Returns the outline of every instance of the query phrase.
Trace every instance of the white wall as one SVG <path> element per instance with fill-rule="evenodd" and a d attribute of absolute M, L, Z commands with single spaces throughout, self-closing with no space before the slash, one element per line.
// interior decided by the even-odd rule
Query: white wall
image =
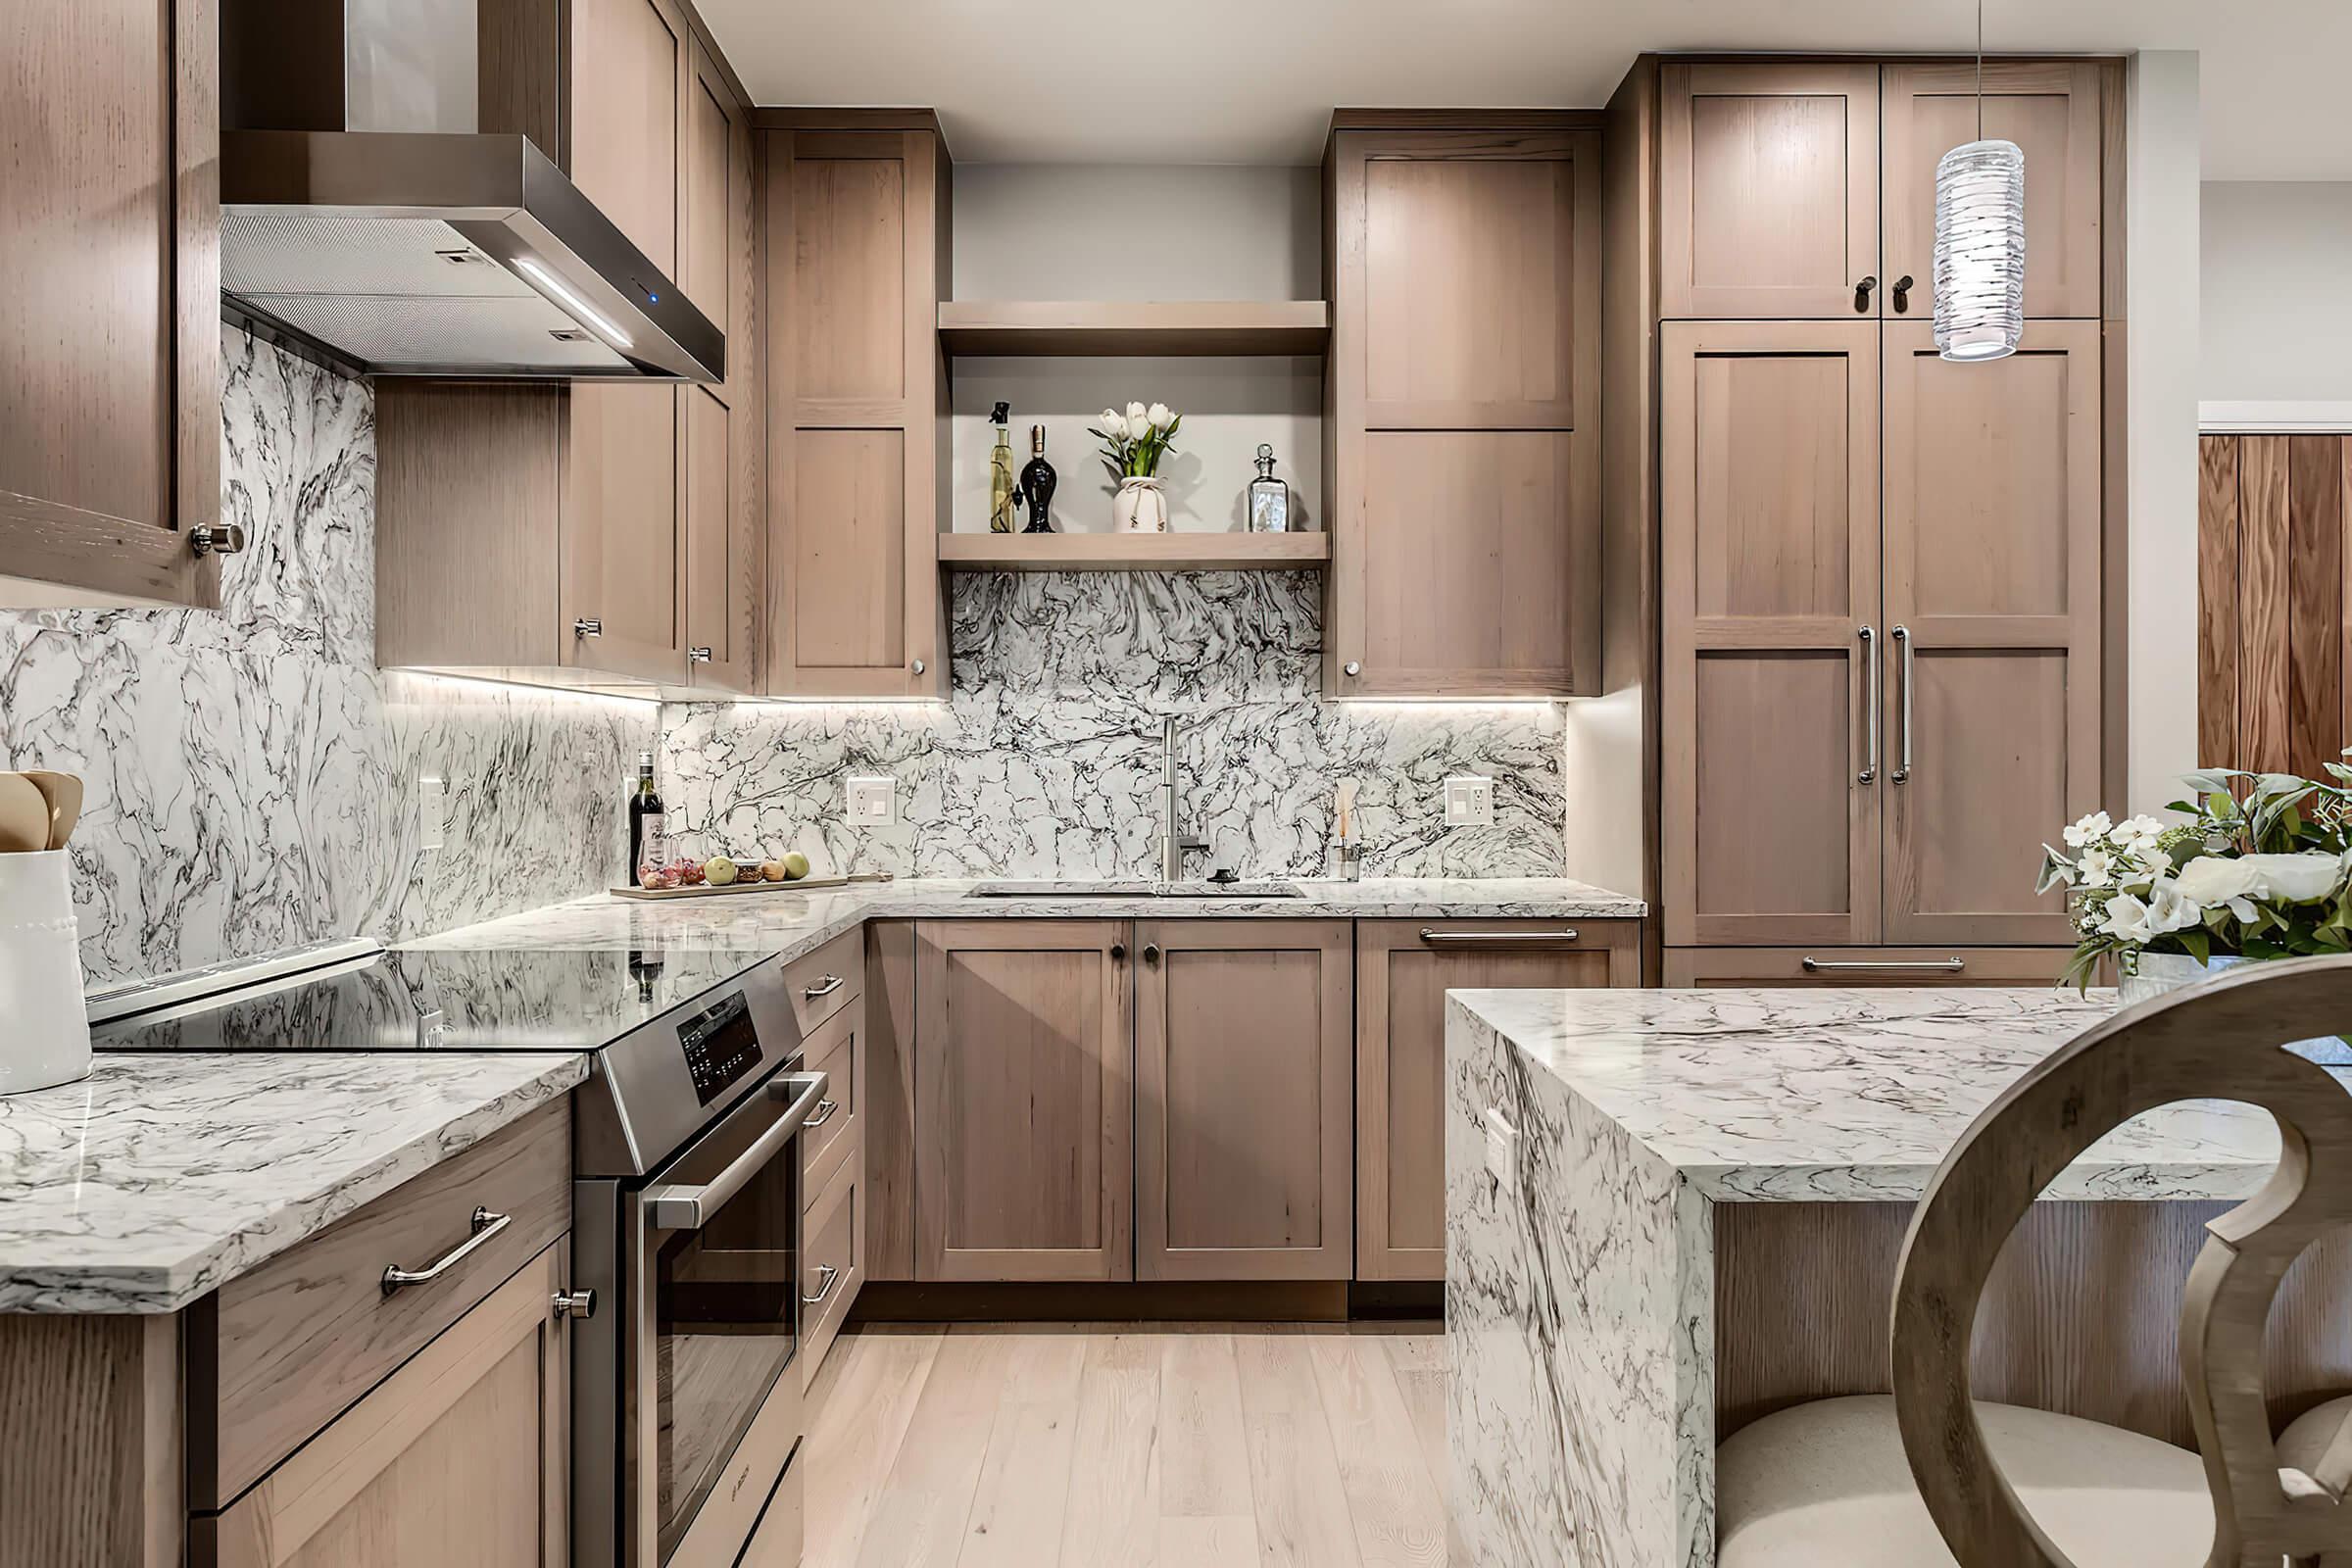
<path fill-rule="evenodd" d="M 1025 165 L 957 167 L 954 186 L 954 297 L 962 300 L 1121 300 L 1316 299 L 1322 297 L 1319 172 L 1311 169 L 1255 167 L 1114 167 Z M 1162 466 L 1174 530 L 1238 530 L 1257 445 L 1269 442 L 1293 496 L 1294 528 L 1321 528 L 1321 363 L 1320 359 L 1055 358 L 958 358 L 953 370 L 955 531 L 985 531 L 989 407 L 999 399 L 1010 402 L 1016 468 L 1028 461 L 1028 429 L 1043 422 L 1059 482 L 1052 515 L 1061 532 L 1107 532 L 1112 484 L 1087 432 L 1104 407 L 1162 401 L 1186 415 L 1173 454 Z"/>
<path fill-rule="evenodd" d="M 2196 578 L 2200 289 L 2199 61 L 2194 51 L 2161 51 L 2135 55 L 2128 69 L 2128 161 L 2127 483 L 2128 781 L 2124 806 L 2152 811 L 2174 797 L 2176 779 L 2196 764 Z"/>
<path fill-rule="evenodd" d="M 2201 187 L 2201 311 L 2199 395 L 2206 402 L 2352 402 L 2352 294 L 2344 286 L 2352 268 L 2352 182 L 2208 182 Z"/>

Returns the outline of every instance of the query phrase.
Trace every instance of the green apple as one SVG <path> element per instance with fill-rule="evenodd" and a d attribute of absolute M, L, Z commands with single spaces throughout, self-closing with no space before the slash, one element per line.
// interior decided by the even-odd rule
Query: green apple
<path fill-rule="evenodd" d="M 788 853 L 784 856 L 782 861 L 787 879 L 798 880 L 806 877 L 809 874 L 810 866 L 807 856 L 797 851 Z"/>

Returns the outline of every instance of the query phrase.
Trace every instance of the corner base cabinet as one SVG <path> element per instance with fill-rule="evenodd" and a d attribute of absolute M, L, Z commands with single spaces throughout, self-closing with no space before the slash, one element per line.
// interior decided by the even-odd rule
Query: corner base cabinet
<path fill-rule="evenodd" d="M 1619 919 L 1560 921 L 1366 920 L 1356 925 L 1356 1278 L 1368 1281 L 1436 1281 L 1445 1276 L 1444 1082 L 1446 993 L 1452 990 L 1632 987 L 1640 985 L 1640 921 Z"/>

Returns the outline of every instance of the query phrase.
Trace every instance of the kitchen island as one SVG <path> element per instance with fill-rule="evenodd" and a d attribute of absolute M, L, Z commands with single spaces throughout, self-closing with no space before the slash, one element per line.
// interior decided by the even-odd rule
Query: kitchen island
<path fill-rule="evenodd" d="M 1907 1217 L 1946 1152 L 2004 1086 L 2113 1008 L 2112 994 L 2023 990 L 1452 992 L 1446 1015 L 1446 1254 L 1453 1498 L 1469 1560 L 1488 1568 L 1707 1568 L 1715 1561 L 1714 1458 L 1717 1443 L 1756 1416 L 1811 1397 L 1885 1391 L 1887 1301 Z M 1988 1286 L 1976 1358 L 1980 1396 L 2055 1408 L 2186 1442 L 2172 1343 L 2181 1286 L 2208 1218 L 2260 1188 L 2279 1152 L 2275 1123 L 2248 1106 L 2195 1103 L 2163 1108 L 2117 1130 L 2051 1185 Z M 2289 1275 L 2273 1334 L 2273 1409 L 2288 1414 L 2352 1386 L 2352 1350 L 2333 1314 L 2297 1308 L 2348 1278 L 2344 1253 L 2318 1249 Z"/>

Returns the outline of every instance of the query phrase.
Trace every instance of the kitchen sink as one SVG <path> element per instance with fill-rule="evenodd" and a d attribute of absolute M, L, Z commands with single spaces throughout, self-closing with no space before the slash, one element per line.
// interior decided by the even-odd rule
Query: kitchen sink
<path fill-rule="evenodd" d="M 1152 898 L 1177 900 L 1246 900 L 1296 899 L 1303 896 L 1298 888 L 1292 883 L 1241 881 L 1222 883 L 1200 880 L 1161 884 L 1138 879 L 1118 881 L 988 881 L 975 886 L 966 896 L 977 899 L 1006 899 L 1068 900 Z"/>

